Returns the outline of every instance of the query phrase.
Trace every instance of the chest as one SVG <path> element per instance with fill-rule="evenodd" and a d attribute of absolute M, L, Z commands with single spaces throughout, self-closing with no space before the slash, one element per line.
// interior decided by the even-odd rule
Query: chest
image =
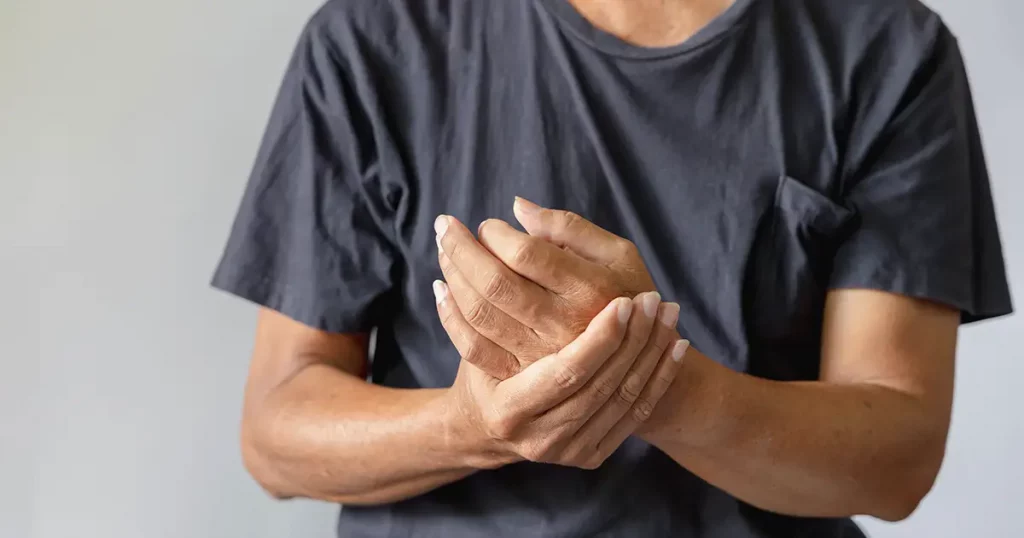
<path fill-rule="evenodd" d="M 660 291 L 682 305 L 681 328 L 702 350 L 738 369 L 756 368 L 757 353 L 796 347 L 808 355 L 816 350 L 830 258 L 851 215 L 834 200 L 841 157 L 834 103 L 809 86 L 780 80 L 778 72 L 740 60 L 741 50 L 721 51 L 705 59 L 658 66 L 613 63 L 570 48 L 553 47 L 544 54 L 512 59 L 499 53 L 486 62 L 479 59 L 454 62 L 445 91 L 436 93 L 447 113 L 413 125 L 412 153 L 425 156 L 404 171 L 419 189 L 411 207 L 418 223 L 441 213 L 453 214 L 472 228 L 487 217 L 513 221 L 511 207 L 514 196 L 523 196 L 547 206 L 574 211 L 638 245 Z M 431 235 L 415 226 L 407 239 L 414 258 L 410 276 L 425 283 L 438 276 Z M 760 372 L 771 377 L 803 377 L 808 372 Z"/>
<path fill-rule="evenodd" d="M 557 40 L 543 42 L 537 50 L 503 50 L 455 55 L 448 67 L 448 79 L 437 98 L 445 112 L 418 126 L 417 140 L 428 143 L 416 152 L 428 155 L 412 173 L 431 195 L 470 220 L 506 215 L 513 195 L 527 196 L 552 206 L 574 210 L 625 233 L 647 222 L 630 222 L 627 213 L 642 213 L 654 221 L 682 226 L 719 221 L 728 226 L 743 213 L 747 226 L 772 205 L 781 176 L 790 176 L 832 199 L 837 193 L 837 174 L 842 158 L 837 127 L 842 118 L 833 96 L 822 94 L 810 77 L 794 75 L 802 69 L 800 59 L 787 59 L 793 66 L 780 71 L 771 51 L 754 54 L 755 43 L 737 39 L 701 56 L 658 62 L 633 62 L 609 59 L 598 52 Z"/>

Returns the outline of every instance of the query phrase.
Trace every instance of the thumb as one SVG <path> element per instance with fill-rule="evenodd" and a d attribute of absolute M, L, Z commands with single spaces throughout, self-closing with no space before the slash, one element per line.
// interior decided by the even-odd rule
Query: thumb
<path fill-rule="evenodd" d="M 544 208 L 521 197 L 516 197 L 513 210 L 518 221 L 530 235 L 544 239 L 562 248 L 567 249 L 589 261 L 604 265 L 612 263 L 621 257 L 621 248 L 626 240 L 601 228 L 572 212 Z"/>

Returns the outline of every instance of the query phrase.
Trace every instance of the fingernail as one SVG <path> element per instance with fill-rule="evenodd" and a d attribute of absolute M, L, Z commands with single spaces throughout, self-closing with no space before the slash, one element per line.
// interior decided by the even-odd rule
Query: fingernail
<path fill-rule="evenodd" d="M 514 206 L 522 213 L 528 215 L 532 215 L 538 213 L 541 208 L 537 205 L 523 198 L 517 196 L 515 198 L 515 202 Z"/>
<path fill-rule="evenodd" d="M 680 362 L 688 349 L 690 345 L 690 342 L 686 340 L 678 340 L 675 345 L 672 352 L 672 357 L 675 362 Z"/>
<path fill-rule="evenodd" d="M 436 235 L 435 237 L 435 241 L 439 252 L 443 253 L 443 248 L 440 235 Z"/>
<path fill-rule="evenodd" d="M 624 325 L 627 323 L 631 316 L 632 312 L 632 301 L 621 297 L 618 301 L 617 311 L 619 322 Z"/>
<path fill-rule="evenodd" d="M 644 313 L 648 318 L 654 318 L 657 313 L 661 298 L 660 294 L 656 292 L 645 293 L 641 301 Z"/>
<path fill-rule="evenodd" d="M 675 328 L 679 319 L 680 307 L 678 303 L 665 303 L 661 306 L 661 310 L 659 316 L 659 321 L 664 325 L 670 328 Z"/>
<path fill-rule="evenodd" d="M 433 291 L 435 298 L 437 304 L 442 304 L 447 296 L 447 287 L 445 283 L 440 280 L 435 280 L 433 283 Z"/>
<path fill-rule="evenodd" d="M 434 223 L 434 228 L 436 233 L 438 237 L 443 237 L 448 228 L 449 224 L 448 216 L 443 215 L 439 215 L 436 219 Z"/>

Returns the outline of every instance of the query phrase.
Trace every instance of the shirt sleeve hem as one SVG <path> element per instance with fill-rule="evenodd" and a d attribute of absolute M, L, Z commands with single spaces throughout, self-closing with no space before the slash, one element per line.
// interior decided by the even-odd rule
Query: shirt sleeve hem
<path fill-rule="evenodd" d="M 923 273 L 919 274 L 895 273 L 881 270 L 852 273 L 835 273 L 829 284 L 829 289 L 865 289 L 882 291 L 943 304 L 959 310 L 961 314 L 961 324 L 965 325 L 1010 315 L 1015 312 L 1010 298 L 984 301 L 973 299 L 965 292 L 937 283 L 946 279 Z"/>
<path fill-rule="evenodd" d="M 373 325 L 363 316 L 356 314 L 347 314 L 341 311 L 326 311 L 322 308 L 308 306 L 320 303 L 316 298 L 302 297 L 298 296 L 287 288 L 276 285 L 269 279 L 217 271 L 209 284 L 214 288 L 220 290 L 257 305 L 273 310 L 309 327 L 331 333 L 369 333 Z"/>

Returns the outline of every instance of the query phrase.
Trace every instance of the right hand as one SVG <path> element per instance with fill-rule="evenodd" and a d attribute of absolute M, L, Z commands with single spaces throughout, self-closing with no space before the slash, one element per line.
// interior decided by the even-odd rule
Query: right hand
<path fill-rule="evenodd" d="M 435 222 L 439 265 L 455 302 L 469 324 L 487 339 L 511 353 L 505 358 L 492 360 L 479 356 L 462 356 L 490 374 L 503 379 L 515 374 L 539 358 L 556 352 L 580 335 L 597 313 L 616 297 L 631 297 L 657 289 L 636 245 L 572 213 L 542 208 L 519 198 L 514 208 L 517 219 L 529 233 L 519 231 L 503 221 L 492 219 L 482 222 L 477 231 L 478 238 L 462 223 L 452 216 L 440 215 Z"/>
<path fill-rule="evenodd" d="M 558 352 L 539 359 L 508 379 L 500 381 L 464 359 L 454 384 L 448 393 L 458 433 L 476 440 L 484 462 L 478 467 L 494 467 L 522 460 L 596 469 L 646 420 L 673 381 L 689 342 L 677 339 L 675 327 L 680 306 L 670 303 L 660 303 L 660 296 L 654 292 L 613 300 L 596 316 L 582 334 Z M 461 355 L 504 357 L 508 352 L 477 333 L 463 318 L 443 281 L 435 283 L 439 315 L 445 328 Z"/>

